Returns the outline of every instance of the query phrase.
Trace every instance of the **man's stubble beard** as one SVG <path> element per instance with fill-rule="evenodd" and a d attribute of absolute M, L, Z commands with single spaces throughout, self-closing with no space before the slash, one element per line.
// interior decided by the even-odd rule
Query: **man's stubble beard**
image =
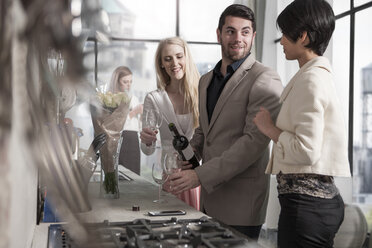
<path fill-rule="evenodd" d="M 245 57 L 250 53 L 252 46 L 253 41 L 251 40 L 249 48 L 241 55 L 237 58 L 234 58 L 234 57 L 239 55 L 236 54 L 232 55 L 228 53 L 229 48 L 225 49 L 225 45 L 224 47 L 221 43 L 222 52 L 223 56 L 228 59 L 231 63 L 230 64 L 235 62 Z M 229 44 L 228 46 L 230 46 Z"/>

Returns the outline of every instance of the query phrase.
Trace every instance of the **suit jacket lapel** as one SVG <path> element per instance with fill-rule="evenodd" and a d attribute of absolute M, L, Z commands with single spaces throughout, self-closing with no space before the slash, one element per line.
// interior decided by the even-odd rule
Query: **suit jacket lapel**
<path fill-rule="evenodd" d="M 251 54 L 241 65 L 235 72 L 232 77 L 228 80 L 217 102 L 212 115 L 211 120 L 209 124 L 208 133 L 210 129 L 211 129 L 228 99 L 235 89 L 242 81 L 243 77 L 249 72 L 247 72 L 252 66 L 255 62 L 255 59 Z M 205 109 L 206 107 L 206 102 L 205 104 Z"/>
<path fill-rule="evenodd" d="M 212 70 L 203 77 L 202 80 L 199 85 L 199 106 L 200 116 L 199 121 L 200 119 L 201 123 L 198 123 L 203 127 L 208 128 L 209 124 L 208 121 L 207 102 L 207 91 L 209 84 L 210 86 L 211 81 L 213 78 L 213 70 Z"/>

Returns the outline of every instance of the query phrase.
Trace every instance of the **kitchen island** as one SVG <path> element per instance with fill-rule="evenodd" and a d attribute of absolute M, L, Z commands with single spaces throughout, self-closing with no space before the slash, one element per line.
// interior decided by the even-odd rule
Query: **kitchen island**
<path fill-rule="evenodd" d="M 205 242 L 216 242 L 217 239 L 220 243 L 231 242 L 232 245 L 228 247 L 259 247 L 256 242 L 250 242 L 240 235 L 229 229 L 224 225 L 210 218 L 201 212 L 186 204 L 170 193 L 162 192 L 162 198 L 166 201 L 162 203 L 154 203 L 153 200 L 158 198 L 158 186 L 137 175 L 129 170 L 125 169 L 123 171 L 130 180 L 119 180 L 120 195 L 120 199 L 104 199 L 99 197 L 99 183 L 93 181 L 89 185 L 89 193 L 92 210 L 78 215 L 81 221 L 87 223 L 99 223 L 106 228 L 116 230 L 120 229 L 129 231 L 127 226 L 115 226 L 118 222 L 126 223 L 136 221 L 140 219 L 145 231 L 150 228 L 152 237 L 156 233 L 163 235 L 163 233 L 170 233 L 175 231 L 174 226 L 184 227 L 195 226 L 195 232 L 191 229 L 187 231 L 180 228 L 176 230 L 177 238 L 172 238 L 178 241 L 189 240 L 188 238 L 203 237 L 199 239 L 210 239 Z M 32 248 L 46 248 L 48 245 L 48 228 L 57 223 L 42 223 L 35 228 Z M 182 210 L 187 211 L 185 215 L 155 217 L 147 215 L 149 211 L 166 211 L 168 210 Z M 158 231 L 159 226 L 170 228 L 167 230 Z M 187 238 L 179 238 L 180 232 Z M 140 234 L 143 229 L 136 229 Z M 242 239 L 244 239 L 244 244 L 240 243 Z M 139 211 L 135 211 L 137 207 L 139 207 Z M 239 246 L 233 245 L 238 242 Z M 135 223 L 136 228 L 139 224 Z M 120 237 L 120 234 L 115 235 Z"/>
<path fill-rule="evenodd" d="M 186 204 L 173 195 L 163 191 L 161 197 L 167 202 L 161 203 L 155 203 L 152 201 L 158 198 L 158 186 L 148 181 L 144 178 L 121 166 L 120 170 L 129 178 L 133 180 L 120 180 L 119 185 L 120 197 L 117 199 L 104 199 L 99 197 L 99 188 L 100 184 L 97 182 L 93 182 L 89 183 L 89 198 L 91 203 L 92 209 L 91 211 L 80 213 L 79 216 L 83 222 L 102 222 L 107 219 L 110 222 L 115 222 L 132 221 L 136 219 L 148 219 L 152 220 L 165 219 L 170 219 L 172 216 L 154 217 L 148 215 L 148 211 L 181 210 L 186 210 L 186 215 L 173 216 L 178 218 L 179 219 L 191 219 L 200 218 L 206 215 L 201 212 Z M 41 223 L 35 227 L 32 248 L 43 248 L 47 246 L 48 225 L 56 223 Z M 132 210 L 134 206 L 139 206 L 139 211 L 134 211 Z"/>

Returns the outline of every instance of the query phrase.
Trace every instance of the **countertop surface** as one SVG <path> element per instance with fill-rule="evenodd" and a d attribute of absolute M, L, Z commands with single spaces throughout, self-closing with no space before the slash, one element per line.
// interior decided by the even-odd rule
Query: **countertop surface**
<path fill-rule="evenodd" d="M 145 218 L 152 220 L 169 219 L 172 217 L 176 217 L 179 219 L 191 219 L 200 218 L 206 215 L 201 212 L 186 204 L 170 193 L 162 192 L 161 198 L 167 202 L 161 203 L 155 203 L 152 201 L 158 198 L 158 186 L 151 183 L 142 177 L 137 175 L 129 170 L 123 168 L 123 172 L 134 180 L 128 181 L 119 181 L 119 187 L 120 195 L 119 199 L 105 199 L 99 197 L 99 183 L 89 183 L 89 198 L 93 209 L 90 211 L 78 214 L 78 215 L 82 222 L 103 222 L 105 219 L 111 222 L 128 221 Z M 36 226 L 33 239 L 32 248 L 47 248 L 48 230 L 49 225 L 55 223 L 42 223 Z M 186 215 L 154 217 L 148 215 L 148 211 L 181 210 L 186 210 Z M 140 211 L 131 211 L 134 205 L 139 206 Z"/>

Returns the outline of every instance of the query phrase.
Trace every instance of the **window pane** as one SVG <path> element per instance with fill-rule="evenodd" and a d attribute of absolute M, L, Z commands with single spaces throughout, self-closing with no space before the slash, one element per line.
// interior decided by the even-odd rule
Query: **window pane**
<path fill-rule="evenodd" d="M 231 0 L 202 0 L 204 1 L 197 0 L 180 0 L 180 36 L 187 40 L 197 41 L 212 42 L 217 42 L 216 30 L 218 26 L 219 17 L 225 8 L 237 1 Z M 250 6 L 254 11 L 254 7 L 252 7 L 254 1 L 250 0 L 239 1 L 240 4 L 244 4 Z"/>
<path fill-rule="evenodd" d="M 138 99 L 141 104 L 147 92 L 156 89 L 156 84 L 154 62 L 154 55 L 158 43 L 130 42 L 115 41 L 108 45 L 98 44 L 98 72 L 97 87 L 99 88 L 105 84 L 110 82 L 111 76 L 116 67 L 122 65 L 127 66 L 131 69 L 133 76 L 132 92 Z M 84 89 L 81 90 L 85 92 L 78 92 L 76 104 L 66 113 L 66 117 L 73 119 L 74 125 L 82 130 L 83 136 L 80 137 L 80 141 L 79 148 L 87 150 L 93 138 L 93 128 L 89 106 L 89 94 L 93 93 Z M 84 64 L 87 69 L 86 79 L 91 83 L 94 88 L 96 87 L 94 79 L 94 42 L 86 42 L 84 48 L 85 57 L 84 58 Z"/>
<path fill-rule="evenodd" d="M 329 46 L 326 52 L 326 54 L 330 52 L 332 55 L 332 65 L 334 72 L 335 85 L 341 104 L 345 122 L 345 128 L 348 129 L 349 102 L 349 78 L 350 56 L 350 39 L 348 38 L 350 33 L 350 17 L 345 17 L 336 21 L 336 27 L 332 38 Z"/>
<path fill-rule="evenodd" d="M 277 1 L 278 7 L 278 16 L 284 9 L 285 8 L 294 0 L 284 0 L 280 1 Z"/>
<path fill-rule="evenodd" d="M 355 22 L 355 56 L 354 63 L 355 67 L 354 74 L 354 130 L 354 174 L 353 197 L 356 202 L 364 203 L 363 211 L 367 214 L 372 208 L 372 114 L 371 116 L 372 108 L 372 59 L 370 55 L 372 54 L 372 49 L 370 45 L 370 38 L 372 35 L 372 31 L 369 26 L 372 21 L 372 7 L 356 13 Z M 369 223 L 370 227 L 372 223 Z"/>
<path fill-rule="evenodd" d="M 145 97 L 148 92 L 156 89 L 156 80 L 154 62 L 155 53 L 158 43 L 154 42 L 113 41 L 108 45 L 98 43 L 98 72 L 97 87 L 102 89 L 105 84 L 110 82 L 112 74 L 116 67 L 121 66 L 125 66 L 129 67 L 133 74 L 133 81 L 131 93 L 138 98 L 139 103 L 143 103 Z M 89 106 L 89 100 L 85 100 L 75 106 L 69 112 L 67 116 L 74 120 L 74 124 L 83 130 L 84 135 L 80 139 L 80 148 L 87 150 L 93 138 L 93 128 Z M 87 42 L 85 50 L 93 55 L 86 56 L 84 62 L 89 69 L 89 75 L 88 80 L 94 81 L 94 72 L 89 68 L 94 68 L 94 42 Z M 141 175 L 151 180 L 151 171 L 150 162 L 148 161 L 149 157 L 141 153 Z M 92 82 L 93 86 L 96 83 Z"/>
<path fill-rule="evenodd" d="M 337 0 L 333 1 L 333 10 L 335 14 L 336 15 L 340 14 L 346 11 L 350 10 L 350 6 L 351 0 Z"/>
<path fill-rule="evenodd" d="M 371 2 L 370 0 L 354 0 L 354 6 L 356 7 L 362 5 L 366 3 Z"/>
<path fill-rule="evenodd" d="M 213 69 L 217 63 L 221 58 L 220 45 L 203 45 L 189 44 L 190 51 L 192 55 L 194 61 L 197 66 L 199 73 L 202 75 Z"/>
<path fill-rule="evenodd" d="M 73 125 L 79 130 L 79 149 L 86 150 L 88 149 L 94 137 L 92 124 L 90 112 L 89 107 L 89 99 L 91 91 L 89 91 L 85 88 L 78 88 L 76 94 L 76 101 L 74 105 L 66 112 L 65 117 L 69 118 L 73 121 Z M 94 42 L 88 41 L 84 44 L 83 51 L 84 54 L 83 63 L 86 69 L 85 79 L 92 85 L 93 89 L 95 88 L 94 71 Z"/>
<path fill-rule="evenodd" d="M 133 82 L 132 86 L 133 94 L 137 96 L 142 103 L 146 94 L 146 93 L 156 88 L 156 80 L 154 62 L 155 53 L 158 43 L 144 42 L 120 41 L 113 41 L 110 46 L 102 45 L 99 46 L 98 59 L 98 87 L 110 82 L 111 76 L 116 67 L 121 66 L 125 66 L 129 67 L 133 74 Z"/>
<path fill-rule="evenodd" d="M 84 52 L 83 64 L 85 67 L 87 71 L 86 74 L 86 79 L 95 87 L 96 87 L 94 78 L 95 62 L 94 46 L 94 42 L 88 41 L 84 43 L 83 54 Z"/>
<path fill-rule="evenodd" d="M 118 1 L 106 0 L 102 0 L 102 7 L 108 13 L 110 22 L 111 35 L 115 37 L 120 37 L 142 39 L 159 39 L 170 36 L 176 36 L 176 1 L 172 0 L 159 0 L 155 1 L 141 0 L 122 0 Z M 162 32 L 158 32 L 160 28 Z"/>

